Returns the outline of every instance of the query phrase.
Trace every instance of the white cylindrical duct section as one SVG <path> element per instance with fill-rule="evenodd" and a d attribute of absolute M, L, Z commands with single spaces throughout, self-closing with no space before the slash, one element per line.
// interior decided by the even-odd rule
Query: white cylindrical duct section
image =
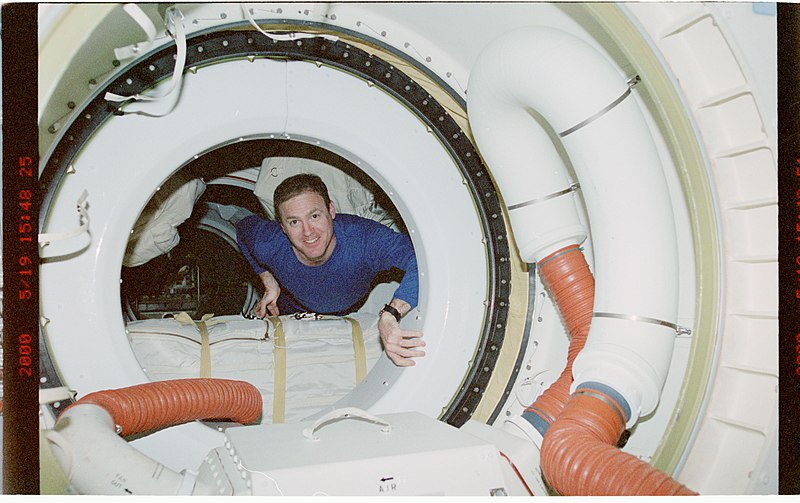
<path fill-rule="evenodd" d="M 59 418 L 54 429 L 46 432 L 45 437 L 50 444 L 55 457 L 73 488 L 80 494 L 127 495 L 165 495 L 214 494 L 211 487 L 196 487 L 194 477 L 187 472 L 180 474 L 144 455 L 116 434 L 114 424 L 110 414 L 100 406 L 89 404 L 79 404 L 68 409 Z"/>
<path fill-rule="evenodd" d="M 585 347 L 574 364 L 575 387 L 585 382 L 598 382 L 612 387 L 627 401 L 631 411 L 630 424 L 656 407 L 671 358 L 675 330 L 659 323 L 674 324 L 677 314 L 677 248 L 672 209 L 660 160 L 642 113 L 631 96 L 626 79 L 604 56 L 578 38 L 552 28 L 532 27 L 513 30 L 488 46 L 475 65 L 469 81 L 468 106 L 470 122 L 482 155 L 491 169 L 510 210 L 512 225 L 517 242 L 526 242 L 526 233 L 541 237 L 558 235 L 552 227 L 555 221 L 571 230 L 576 220 L 574 207 L 556 215 L 555 201 L 571 199 L 563 196 L 547 199 L 566 179 L 566 168 L 552 145 L 528 144 L 529 138 L 544 138 L 546 132 L 529 133 L 542 128 L 529 109 L 541 116 L 561 138 L 577 175 L 589 214 L 596 277 L 595 316 Z M 527 249 L 540 251 L 533 258 L 542 259 L 541 251 L 553 251 L 568 243 L 537 243 Z M 513 209 L 527 199 L 534 199 L 525 208 Z M 519 144 L 510 143 L 508 138 L 516 138 Z M 573 233 L 566 230 L 559 240 Z M 508 112 L 516 105 L 518 112 Z"/>
<path fill-rule="evenodd" d="M 531 95 L 532 87 L 512 84 L 525 81 L 528 65 L 525 58 L 517 61 L 505 57 L 506 51 L 519 47 L 512 39 L 514 32 L 487 48 L 480 63 L 473 68 L 468 85 L 468 111 L 470 126 L 481 153 L 499 184 L 504 201 L 509 210 L 509 216 L 521 257 L 526 262 L 533 263 L 566 246 L 583 242 L 587 235 L 587 230 L 580 221 L 566 168 L 548 132 L 543 127 L 539 127 L 529 108 L 539 109 Z M 534 54 L 526 54 L 515 57 L 531 58 Z"/>
<path fill-rule="evenodd" d="M 597 120 L 563 139 L 579 177 L 590 216 L 596 269 L 594 316 L 586 345 L 574 362 L 573 371 L 575 382 L 572 389 L 585 382 L 599 382 L 610 385 L 623 395 L 631 407 L 630 424 L 655 409 L 669 369 L 676 332 L 678 305 L 678 264 L 675 225 L 667 186 L 654 144 L 638 106 L 631 97 Z"/>

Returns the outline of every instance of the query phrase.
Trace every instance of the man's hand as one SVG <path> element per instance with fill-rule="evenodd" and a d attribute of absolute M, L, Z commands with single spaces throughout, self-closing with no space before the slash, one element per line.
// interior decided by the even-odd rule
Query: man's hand
<path fill-rule="evenodd" d="M 279 309 L 277 305 L 277 300 L 281 292 L 279 284 L 272 274 L 268 271 L 264 271 L 259 275 L 265 288 L 265 292 L 260 300 L 254 308 L 253 313 L 260 318 L 264 318 L 269 314 L 275 316 L 279 316 Z"/>
<path fill-rule="evenodd" d="M 391 313 L 387 312 L 383 312 L 380 316 L 378 324 L 379 333 L 387 355 L 395 365 L 403 367 L 414 366 L 416 363 L 412 358 L 425 356 L 425 352 L 414 348 L 425 347 L 425 342 L 420 339 L 423 335 L 421 331 L 404 330 L 400 328 L 399 323 Z M 394 298 L 390 304 L 402 313 L 404 313 L 411 309 L 407 303 Z"/>

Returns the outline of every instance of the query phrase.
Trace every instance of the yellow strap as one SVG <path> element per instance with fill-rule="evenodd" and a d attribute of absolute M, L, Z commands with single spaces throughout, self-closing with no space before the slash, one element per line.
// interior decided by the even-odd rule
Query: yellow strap
<path fill-rule="evenodd" d="M 360 383 L 366 375 L 366 360 L 365 347 L 363 337 L 362 330 L 358 321 L 348 317 L 344 317 L 352 326 L 352 337 L 355 357 L 356 379 L 356 384 Z"/>
<path fill-rule="evenodd" d="M 193 324 L 199 329 L 201 340 L 201 346 L 199 377 L 203 378 L 211 378 L 211 368 L 210 345 L 209 335 L 206 321 L 214 316 L 210 313 L 203 315 L 200 321 L 195 321 L 186 312 L 181 312 L 173 315 L 175 319 L 183 324 Z"/>
<path fill-rule="evenodd" d="M 283 423 L 285 414 L 286 388 L 286 345 L 285 336 L 281 320 L 277 317 L 269 317 L 275 328 L 274 339 L 274 386 L 273 409 L 273 424 Z"/>
<path fill-rule="evenodd" d="M 201 337 L 200 375 L 201 378 L 207 378 L 211 377 L 211 362 L 210 351 L 209 334 L 205 321 L 201 321 L 196 323 L 199 329 Z"/>

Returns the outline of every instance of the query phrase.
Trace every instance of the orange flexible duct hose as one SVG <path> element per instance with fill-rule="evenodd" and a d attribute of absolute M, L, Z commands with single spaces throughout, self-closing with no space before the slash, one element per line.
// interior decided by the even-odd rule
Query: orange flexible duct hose
<path fill-rule="evenodd" d="M 584 255 L 578 245 L 571 245 L 551 254 L 540 262 L 539 267 L 543 281 L 549 288 L 554 300 L 559 308 L 571 339 L 568 350 L 566 366 L 557 380 L 527 408 L 523 416 L 543 435 L 561 412 L 570 397 L 569 389 L 573 381 L 572 364 L 585 343 L 592 317 L 594 297 L 594 279 Z"/>
<path fill-rule="evenodd" d="M 257 420 L 262 412 L 262 397 L 257 388 L 246 382 L 226 379 L 196 378 L 152 382 L 115 390 L 106 390 L 88 394 L 66 409 L 82 404 L 93 404 L 104 408 L 112 417 L 115 424 L 121 427 L 120 435 L 125 436 L 178 424 L 198 419 L 226 419 L 244 424 Z"/>
<path fill-rule="evenodd" d="M 595 390 L 585 393 L 578 389 L 564 409 L 558 419 L 548 431 L 544 439 L 541 452 L 541 467 L 549 483 L 562 495 L 585 495 L 589 496 L 620 495 L 693 495 L 697 494 L 677 482 L 667 474 L 630 454 L 620 451 L 615 445 L 625 428 L 622 410 L 610 396 Z"/>
<path fill-rule="evenodd" d="M 696 495 L 665 473 L 615 447 L 625 427 L 625 413 L 614 398 L 597 389 L 579 390 L 570 398 L 569 390 L 573 381 L 572 372 L 573 362 L 584 345 L 590 328 L 594 299 L 594 280 L 584 256 L 576 244 L 558 251 L 541 261 L 539 265 L 543 280 L 548 287 L 561 313 L 571 338 L 565 369 L 556 381 L 522 414 L 544 437 L 541 452 L 541 466 L 543 475 L 550 485 L 562 495 Z"/>

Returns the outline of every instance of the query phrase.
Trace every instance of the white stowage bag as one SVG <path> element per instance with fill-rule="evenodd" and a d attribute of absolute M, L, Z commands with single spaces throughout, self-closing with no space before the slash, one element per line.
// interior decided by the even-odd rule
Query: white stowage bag
<path fill-rule="evenodd" d="M 322 162 L 310 159 L 289 157 L 268 157 L 263 160 L 254 191 L 270 219 L 275 219 L 274 208 L 274 189 L 285 179 L 296 174 L 307 173 L 314 174 L 320 177 L 328 188 L 329 195 L 337 212 L 355 215 L 374 220 L 397 230 L 391 215 L 375 201 L 375 195 L 354 178 L 342 171 Z"/>
<path fill-rule="evenodd" d="M 297 319 L 294 315 L 280 316 L 286 343 L 285 422 L 299 421 L 332 405 L 352 390 L 356 384 L 356 369 L 352 324 L 344 318 L 330 317 Z M 275 328 L 271 320 L 247 319 L 238 315 L 211 317 L 204 322 L 208 333 L 210 360 L 210 377 L 248 381 L 259 389 L 263 398 L 262 423 L 272 423 L 275 367 Z M 182 322 L 172 318 L 128 322 L 127 329 L 130 344 L 140 364 L 151 381 L 200 377 L 202 341 L 200 327 L 186 319 Z M 377 314 L 355 313 L 347 317 L 358 322 L 362 333 L 367 373 L 382 353 L 377 324 Z"/>
<path fill-rule="evenodd" d="M 152 259 L 173 249 L 180 241 L 177 227 L 191 216 L 194 205 L 204 192 L 206 188 L 205 183 L 199 179 L 186 180 L 180 177 L 173 177 L 160 188 L 146 206 L 133 228 L 123 259 L 123 266 L 132 267 L 141 265 Z"/>

